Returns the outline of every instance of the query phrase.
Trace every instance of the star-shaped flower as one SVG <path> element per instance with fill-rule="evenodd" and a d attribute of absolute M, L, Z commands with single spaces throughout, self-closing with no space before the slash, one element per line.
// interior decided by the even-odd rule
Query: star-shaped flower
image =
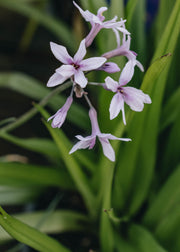
<path fill-rule="evenodd" d="M 78 5 L 73 1 L 74 4 L 78 9 L 86 21 L 91 23 L 92 28 L 89 34 L 87 35 L 86 40 L 86 45 L 87 47 L 90 46 L 93 41 L 95 37 L 99 32 L 102 28 L 108 29 L 112 29 L 115 33 L 115 35 L 118 31 L 122 32 L 126 34 L 130 34 L 123 26 L 123 25 L 126 20 L 116 21 L 117 20 L 117 16 L 116 16 L 112 19 L 104 22 L 105 18 L 103 15 L 103 12 L 107 10 L 107 7 L 102 7 L 97 11 L 97 15 L 94 14 L 87 10 L 85 11 Z"/>
<path fill-rule="evenodd" d="M 126 123 L 124 107 L 124 103 L 125 103 L 130 106 L 131 109 L 135 111 L 142 111 L 144 107 L 144 103 L 150 104 L 151 103 L 151 99 L 148 94 L 144 94 L 141 90 L 131 87 L 125 87 L 125 86 L 131 79 L 133 75 L 133 71 L 129 71 L 133 69 L 134 68 L 130 65 L 133 64 L 133 61 L 129 61 L 126 68 L 124 68 L 121 74 L 119 80 L 119 84 L 116 80 L 115 82 L 110 76 L 105 79 L 106 87 L 110 90 L 116 93 L 113 97 L 111 101 L 109 110 L 110 112 L 110 117 L 111 121 L 113 119 L 122 111 L 123 121 L 125 125 Z"/>
<path fill-rule="evenodd" d="M 79 84 L 83 89 L 87 84 L 87 79 L 84 74 L 83 72 L 85 71 L 89 71 L 94 70 L 100 67 L 105 63 L 106 59 L 107 58 L 101 57 L 92 57 L 87 59 L 83 59 L 86 53 L 85 40 L 85 39 L 81 41 L 78 51 L 76 53 L 73 58 L 70 56 L 65 47 L 52 42 L 50 42 L 51 49 L 54 55 L 59 61 L 63 63 L 63 65 L 56 69 L 56 71 L 50 78 L 47 84 L 48 87 L 52 87 L 61 84 L 69 78 L 74 77 L 74 83 Z"/>
<path fill-rule="evenodd" d="M 87 148 L 92 149 L 94 146 L 96 142 L 96 138 L 97 136 L 102 146 L 104 155 L 109 159 L 112 161 L 115 161 L 115 154 L 113 149 L 110 143 L 109 144 L 109 140 L 114 140 L 131 141 L 131 139 L 127 138 L 119 138 L 114 136 L 110 134 L 105 134 L 100 131 L 97 119 L 97 114 L 95 109 L 93 108 L 91 108 L 89 112 L 89 116 L 91 121 L 92 129 L 92 133 L 90 136 L 86 137 L 82 137 L 81 135 L 77 135 L 76 138 L 80 141 L 74 145 L 70 152 L 69 151 L 70 154 L 74 152 L 79 149 L 85 149 Z"/>

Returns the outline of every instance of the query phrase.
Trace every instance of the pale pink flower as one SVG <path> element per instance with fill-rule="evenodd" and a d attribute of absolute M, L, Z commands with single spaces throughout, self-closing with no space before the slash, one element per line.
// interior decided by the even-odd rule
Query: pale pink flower
<path fill-rule="evenodd" d="M 81 41 L 78 51 L 76 53 L 73 58 L 70 56 L 65 47 L 52 42 L 50 42 L 51 49 L 54 55 L 59 61 L 63 63 L 63 65 L 56 69 L 56 71 L 50 78 L 47 84 L 48 87 L 52 87 L 61 84 L 69 78 L 74 77 L 73 81 L 77 84 L 79 84 L 83 89 L 87 84 L 87 79 L 84 74 L 83 72 L 85 71 L 89 71 L 94 70 L 100 67 L 105 63 L 106 59 L 107 58 L 101 57 L 92 57 L 87 59 L 83 59 L 86 53 L 85 40 L 85 39 Z"/>
<path fill-rule="evenodd" d="M 96 138 L 97 136 L 102 146 L 104 155 L 109 159 L 112 161 L 115 161 L 115 154 L 113 149 L 110 143 L 109 144 L 109 140 L 114 140 L 131 141 L 131 139 L 127 138 L 118 138 L 110 134 L 105 134 L 100 131 L 97 119 L 97 114 L 95 109 L 93 108 L 92 107 L 89 111 L 89 116 L 91 121 L 92 129 L 92 133 L 90 136 L 86 137 L 82 137 L 81 135 L 77 135 L 76 138 L 80 141 L 74 145 L 70 152 L 69 151 L 70 154 L 74 152 L 79 149 L 85 149 L 87 148 L 92 149 L 94 146 L 96 142 Z"/>
<path fill-rule="evenodd" d="M 142 90 L 137 89 L 132 87 L 125 87 L 125 86 L 131 79 L 133 75 L 129 70 L 130 68 L 132 71 L 132 67 L 129 65 L 132 64 L 132 61 L 129 61 L 126 68 L 124 68 L 121 74 L 119 80 L 119 84 L 116 80 L 115 82 L 110 76 L 105 79 L 106 87 L 110 90 L 116 93 L 113 97 L 111 101 L 109 110 L 110 112 L 110 117 L 111 121 L 113 119 L 122 111 L 123 121 L 125 125 L 126 123 L 124 107 L 124 103 L 125 103 L 130 106 L 131 109 L 135 111 L 142 111 L 144 107 L 144 103 L 150 104 L 151 103 L 151 99 L 148 95 L 143 93 Z"/>
<path fill-rule="evenodd" d="M 64 105 L 52 116 L 48 119 L 48 121 L 52 119 L 53 119 L 51 126 L 54 128 L 60 128 L 64 122 L 66 118 L 67 114 L 68 111 L 73 101 L 73 100 L 72 96 L 69 96 L 66 101 Z"/>
<path fill-rule="evenodd" d="M 87 35 L 86 40 L 86 45 L 87 47 L 90 46 L 96 36 L 102 28 L 108 29 L 112 29 L 115 33 L 115 34 L 119 31 L 124 33 L 126 34 L 130 34 L 123 26 L 124 22 L 126 22 L 126 20 L 116 21 L 117 20 L 117 16 L 116 16 L 112 19 L 104 22 L 105 18 L 103 15 L 103 12 L 107 10 L 107 7 L 102 7 L 97 11 L 97 15 L 94 14 L 87 10 L 85 11 L 78 5 L 73 1 L 74 5 L 77 7 L 81 14 L 87 22 L 90 22 L 92 27 L 90 33 Z"/>

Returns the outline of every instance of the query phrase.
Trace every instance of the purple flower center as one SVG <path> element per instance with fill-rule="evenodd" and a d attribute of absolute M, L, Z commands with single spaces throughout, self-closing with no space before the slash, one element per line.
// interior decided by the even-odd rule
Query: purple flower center
<path fill-rule="evenodd" d="M 123 94 L 124 92 L 123 88 L 122 87 L 118 87 L 117 90 L 117 92 L 119 92 Z"/>
<path fill-rule="evenodd" d="M 76 63 L 72 63 L 72 66 L 77 70 L 80 66 L 77 64 Z"/>

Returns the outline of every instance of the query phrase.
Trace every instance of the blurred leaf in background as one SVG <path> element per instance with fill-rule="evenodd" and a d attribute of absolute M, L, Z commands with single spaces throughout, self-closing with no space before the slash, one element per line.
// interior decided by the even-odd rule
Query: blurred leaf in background
<path fill-rule="evenodd" d="M 113 252 L 180 252 L 180 143 L 180 107 L 179 72 L 180 40 L 180 0 L 139 1 L 131 0 L 118 0 L 104 1 L 86 0 L 76 1 L 83 9 L 96 13 L 101 6 L 108 6 L 108 10 L 102 14 L 109 20 L 116 16 L 126 19 L 126 27 L 131 33 L 131 50 L 139 53 L 137 57 L 145 67 L 145 73 L 141 73 L 137 67 L 130 85 L 141 89 L 151 97 L 152 105 L 145 107 L 142 113 L 135 113 L 125 106 L 127 126 L 124 126 L 120 116 L 113 120 L 109 121 L 109 106 L 112 95 L 101 87 L 87 86 L 88 95 L 92 100 L 98 112 L 100 128 L 118 137 L 130 137 L 133 141 L 129 143 L 116 142 L 111 143 L 116 153 L 116 162 L 112 163 L 103 156 L 98 144 L 94 150 L 81 150 L 69 156 L 76 134 L 87 135 L 90 129 L 86 103 L 83 99 L 76 99 L 69 111 L 67 119 L 62 129 L 53 129 L 46 119 L 63 105 L 69 93 L 70 81 L 56 88 L 47 88 L 46 83 L 59 64 L 51 54 L 49 42 L 52 41 L 66 47 L 72 56 L 75 53 L 81 40 L 88 34 L 90 27 L 84 20 L 71 1 L 45 0 L 0 0 L 0 26 L 1 30 L 0 43 L 0 100 L 1 104 L 0 115 L 0 206 L 0 251 L 12 252 L 39 251 L 47 252 L 66 251 L 83 252 L 88 251 Z M 100 31 L 91 48 L 88 48 L 87 57 L 96 56 L 115 48 L 116 44 L 114 33 L 105 29 Z M 103 83 L 107 73 L 99 72 L 89 73 L 90 80 Z M 120 65 L 121 71 L 127 59 L 118 57 L 112 60 Z M 109 75 L 118 80 L 119 73 Z"/>

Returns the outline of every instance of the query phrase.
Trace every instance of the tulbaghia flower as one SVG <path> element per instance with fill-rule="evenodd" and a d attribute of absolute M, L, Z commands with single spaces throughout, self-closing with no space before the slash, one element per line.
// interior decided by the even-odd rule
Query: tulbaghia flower
<path fill-rule="evenodd" d="M 125 68 L 129 68 L 127 69 L 134 73 L 134 66 L 135 68 L 136 64 L 143 73 L 144 69 L 142 65 L 136 58 L 137 58 L 137 54 L 133 51 L 130 50 L 130 45 L 131 39 L 130 35 L 126 34 L 123 34 L 122 45 L 120 45 L 120 40 L 119 33 L 115 31 L 116 35 L 118 47 L 117 48 L 102 55 L 102 56 L 107 58 L 107 59 L 118 56 L 125 56 L 128 60 L 128 61 L 129 64 L 126 63 Z M 123 27 L 125 28 L 125 26 L 123 23 Z M 129 62 L 130 60 L 131 62 L 130 64 Z M 131 66 L 131 70 L 130 68 Z"/>
<path fill-rule="evenodd" d="M 52 119 L 53 119 L 51 126 L 54 128 L 58 128 L 56 127 L 60 128 L 64 122 L 66 118 L 67 114 L 68 111 L 73 101 L 73 100 L 72 96 L 69 96 L 66 101 L 64 105 L 52 116 L 48 119 L 48 121 Z"/>
<path fill-rule="evenodd" d="M 113 119 L 122 111 L 123 121 L 125 125 L 126 123 L 124 107 L 124 103 L 125 103 L 130 106 L 131 109 L 135 111 L 142 111 L 144 107 L 144 103 L 150 104 L 151 103 L 151 99 L 148 94 L 144 94 L 141 90 L 131 87 L 127 87 L 123 86 L 125 85 L 130 81 L 132 77 L 132 73 L 128 72 L 128 68 L 124 68 L 119 79 L 119 84 L 118 82 L 113 80 L 111 77 L 107 77 L 105 80 L 106 85 L 108 89 L 116 93 L 113 97 L 111 101 L 109 110 L 110 112 L 110 117 L 111 121 Z M 126 64 L 131 64 L 131 61 Z"/>
<path fill-rule="evenodd" d="M 77 7 L 81 14 L 87 22 L 90 22 L 92 27 L 90 33 L 87 35 L 86 40 L 86 45 L 87 47 L 90 46 L 93 41 L 95 37 L 99 32 L 102 28 L 111 29 L 115 32 L 118 30 L 126 34 L 131 34 L 123 27 L 122 27 L 124 23 L 127 20 L 115 21 L 117 20 L 117 16 L 116 16 L 112 19 L 104 22 L 105 18 L 103 15 L 103 12 L 107 10 L 107 7 L 100 7 L 96 15 L 87 10 L 86 11 L 82 10 L 73 0 L 74 5 Z"/>
<path fill-rule="evenodd" d="M 102 146 L 104 155 L 109 159 L 112 161 L 115 161 L 115 154 L 113 149 L 110 143 L 109 144 L 109 140 L 114 140 L 131 141 L 131 139 L 127 138 L 118 138 L 110 134 L 105 134 L 100 131 L 97 119 L 97 114 L 95 109 L 93 108 L 91 108 L 89 112 L 89 116 L 91 121 L 92 129 L 92 133 L 90 136 L 86 137 L 82 137 L 81 135 L 77 135 L 76 138 L 80 141 L 74 145 L 70 152 L 69 151 L 70 154 L 74 152 L 79 149 L 85 149 L 87 148 L 92 149 L 94 146 L 96 142 L 96 138 L 97 136 Z"/>
<path fill-rule="evenodd" d="M 86 53 L 85 40 L 85 39 L 81 41 L 78 51 L 76 53 L 73 58 L 69 55 L 66 48 L 65 47 L 52 42 L 50 43 L 51 49 L 54 55 L 59 61 L 63 63 L 63 65 L 56 69 L 56 72 L 50 78 L 47 84 L 48 87 L 52 87 L 62 83 L 69 78 L 73 77 L 74 75 L 74 82 L 80 85 L 83 89 L 87 84 L 87 79 L 84 74 L 83 72 L 86 71 L 94 70 L 98 68 L 104 64 L 106 60 L 106 58 L 102 57 L 94 57 L 83 60 L 84 57 Z"/>

